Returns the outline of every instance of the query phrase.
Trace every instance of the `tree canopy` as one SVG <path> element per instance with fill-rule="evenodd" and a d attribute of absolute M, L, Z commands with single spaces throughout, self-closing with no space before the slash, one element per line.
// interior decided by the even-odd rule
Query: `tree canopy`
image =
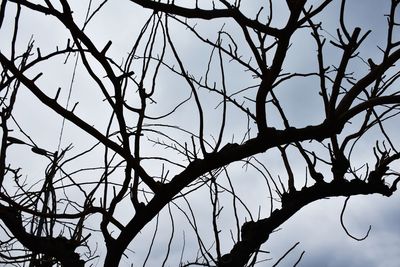
<path fill-rule="evenodd" d="M 0 262 L 20 266 L 127 266 L 139 264 L 153 266 L 277 266 L 299 243 L 288 244 L 288 251 L 280 257 L 270 259 L 265 247 L 272 235 L 305 206 L 327 198 L 344 197 L 345 201 L 340 217 L 340 223 L 350 239 L 363 240 L 369 235 L 356 236 L 347 229 L 344 219 L 346 206 L 350 197 L 360 195 L 393 196 L 399 182 L 400 139 L 398 134 L 400 98 L 399 68 L 400 50 L 398 0 L 386 0 L 379 4 L 365 3 L 364 10 L 359 1 L 308 0 L 264 1 L 173 1 L 132 0 L 126 1 L 2 0 L 0 12 L 0 98 L 1 112 L 0 191 Z M 294 265 L 302 261 L 303 251 Z"/>

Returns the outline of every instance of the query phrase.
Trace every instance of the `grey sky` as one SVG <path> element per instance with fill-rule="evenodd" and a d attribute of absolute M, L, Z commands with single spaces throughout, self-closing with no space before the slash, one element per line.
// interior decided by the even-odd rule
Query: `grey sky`
<path fill-rule="evenodd" d="M 400 193 L 393 198 L 363 196 L 351 198 L 346 213 L 345 222 L 350 232 L 357 237 L 363 236 L 371 224 L 372 228 L 370 235 L 365 241 L 359 242 L 350 239 L 341 228 L 339 218 L 344 198 L 319 201 L 307 206 L 283 225 L 281 230 L 273 234 L 263 248 L 271 253 L 260 256 L 260 260 L 264 258 L 274 258 L 258 266 L 270 266 L 293 245 L 300 240 L 299 245 L 280 266 L 293 266 L 303 249 L 306 253 L 298 266 L 351 267 L 395 267 L 400 265 Z M 118 64 L 122 63 L 136 39 L 143 23 L 151 13 L 136 6 L 130 1 L 113 1 L 108 2 L 85 30 L 99 49 L 110 40 L 114 41 L 107 53 Z M 372 58 L 379 61 L 380 53 L 376 46 L 384 43 L 386 19 L 383 15 L 388 12 L 388 1 L 363 1 L 353 0 L 348 2 L 346 21 L 351 28 L 357 26 L 373 30 L 352 67 L 362 75 L 370 68 L 361 59 Z M 278 94 L 293 125 L 298 127 L 321 122 L 323 115 L 322 101 L 318 94 L 317 78 L 304 78 L 283 84 Z M 39 145 L 50 150 L 57 149 L 61 119 L 34 99 L 30 93 L 24 91 L 19 95 L 20 101 L 15 113 L 17 120 Z M 103 98 L 79 60 L 71 98 L 70 107 L 79 101 L 75 112 L 101 131 L 105 131 L 111 112 Z M 35 40 L 35 45 L 41 47 L 43 54 L 66 44 L 68 35 L 64 27 L 49 17 L 39 16 L 23 9 L 18 44 L 21 53 L 32 35 Z M 229 171 L 238 194 L 249 207 L 255 220 L 259 213 L 263 216 L 270 214 L 269 197 L 264 178 L 251 166 L 247 170 L 242 161 L 231 165 Z M 202 43 L 198 42 L 184 26 L 175 23 L 169 29 L 178 48 L 178 52 L 189 72 L 196 76 L 205 75 L 210 49 Z M 182 78 L 174 78 L 165 67 L 157 81 L 158 87 L 154 99 L 157 104 L 149 105 L 148 116 L 159 116 L 168 112 L 191 94 Z M 49 95 L 55 95 L 58 87 L 62 87 L 60 98 L 66 103 L 75 55 L 71 55 L 66 65 L 62 65 L 64 57 L 42 65 L 31 73 L 43 71 L 45 75 L 38 82 Z M 194 260 L 197 252 L 196 237 L 186 219 L 176 206 L 170 205 L 174 215 L 175 225 L 171 256 L 166 266 L 177 266 L 185 239 L 184 261 Z M 315 46 L 308 29 L 304 29 L 294 36 L 285 67 L 289 71 L 316 71 Z M 204 188 L 188 196 L 206 247 L 213 247 L 210 203 L 208 189 Z M 217 137 L 222 116 L 220 102 L 222 98 L 208 92 L 201 92 L 206 117 L 205 137 L 210 144 Z M 153 250 L 149 257 L 148 266 L 160 266 L 172 231 L 168 211 L 166 207 L 159 218 L 160 222 Z M 155 225 L 154 219 L 125 254 L 130 258 L 123 258 L 120 266 L 141 266 L 150 244 Z M 196 133 L 198 129 L 198 117 L 193 98 L 187 104 L 178 108 L 176 113 L 162 121 Z M 247 47 L 240 47 L 244 39 L 238 28 L 226 21 L 213 22 L 196 21 L 198 30 L 215 42 L 218 30 L 226 23 L 223 29 L 237 37 L 240 52 L 247 61 L 250 53 Z M 241 142 L 248 127 L 246 116 L 229 106 L 226 131 L 223 142 Z M 45 164 L 41 159 L 20 157 L 27 151 L 17 148 L 10 153 L 10 159 L 24 168 L 23 173 L 32 181 L 43 175 Z M 231 93 L 258 83 L 243 68 L 225 60 L 228 78 L 227 85 Z M 62 142 L 63 147 L 73 142 L 74 147 L 71 156 L 94 145 L 95 141 L 67 121 Z M 235 223 L 230 204 L 232 199 L 228 195 L 223 198 L 225 207 L 221 214 L 220 223 L 223 246 L 227 251 L 232 247 L 231 232 L 236 235 Z M 352 155 L 352 167 L 359 167 L 367 161 L 373 167 L 374 161 L 372 148 L 377 138 L 372 131 Z M 317 18 L 323 21 L 322 27 L 327 41 L 333 40 L 338 22 L 338 4 L 334 3 L 327 12 Z M 169 149 L 145 140 L 143 155 L 161 155 L 187 165 L 184 157 Z M 274 176 L 286 177 L 284 166 L 276 150 L 259 156 Z M 78 160 L 75 166 L 66 167 L 71 171 L 85 165 L 92 167 L 102 164 L 102 148 L 97 148 L 95 152 Z M 7 25 L 11 23 L 13 16 L 8 15 L 0 34 L 0 51 L 8 54 L 10 35 Z M 83 21 L 87 1 L 71 1 L 77 21 Z M 296 185 L 304 184 L 305 162 L 293 160 L 293 168 L 298 178 Z M 326 65 L 337 64 L 341 54 L 336 48 L 327 47 Z M 257 14 L 259 4 L 268 1 L 242 1 L 243 9 L 250 14 Z M 167 129 L 174 139 L 191 144 L 191 136 L 175 129 Z M 274 13 L 276 27 L 283 24 L 287 15 L 279 12 L 283 1 L 273 1 L 277 7 Z M 249 89 L 238 98 L 253 111 L 253 104 L 244 97 L 254 97 L 256 89 Z M 151 161 L 144 163 L 152 175 L 160 175 L 162 166 Z M 100 257 L 91 262 L 100 266 L 104 256 L 103 240 L 98 233 L 98 241 Z M 97 180 L 100 172 L 88 171 L 75 179 Z M 131 217 L 122 206 L 117 214 L 124 223 Z M 220 87 L 219 70 L 217 64 L 210 74 Z M 250 219 L 244 208 L 240 208 L 240 224 Z M 390 119 L 387 125 L 391 132 L 398 132 L 398 118 L 395 125 Z M 275 111 L 271 111 L 271 120 L 277 128 L 283 124 L 274 117 Z M 170 177 L 182 170 L 178 167 L 167 164 L 171 172 Z M 176 205 L 189 212 L 184 200 L 178 200 Z M 318 166 L 322 172 L 329 173 L 329 167 L 322 164 Z M 95 215 L 89 222 L 91 227 L 98 227 Z M 11 15 L 15 12 L 14 5 L 9 3 L 7 11 Z M 256 135 L 255 126 L 252 121 L 250 136 Z M 322 145 L 313 143 L 317 151 L 322 151 Z M 222 174 L 222 185 L 230 186 Z M 78 192 L 71 192 L 78 199 L 83 196 Z M 145 86 L 151 86 L 152 80 L 145 80 Z M 151 139 L 156 137 L 150 132 L 145 137 Z M 132 91 L 132 102 L 137 101 Z M 280 204 L 275 202 L 273 208 L 278 208 Z M 134 69 L 141 70 L 138 62 Z M 294 160 L 295 152 L 289 154 Z M 98 5 L 101 1 L 92 1 Z M 325 150 L 322 155 L 328 157 Z"/>

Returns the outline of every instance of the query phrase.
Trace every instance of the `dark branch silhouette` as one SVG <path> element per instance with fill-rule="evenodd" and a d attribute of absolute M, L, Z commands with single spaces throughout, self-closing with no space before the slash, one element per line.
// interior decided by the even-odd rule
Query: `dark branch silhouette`
<path fill-rule="evenodd" d="M 144 231 L 150 231 L 152 238 L 146 255 L 140 255 L 147 265 L 161 229 L 170 224 L 170 233 L 160 265 L 167 265 L 178 244 L 183 248 L 176 266 L 252 266 L 264 261 L 262 246 L 283 223 L 308 204 L 325 198 L 378 194 L 389 197 L 396 191 L 400 178 L 396 164 L 400 158 L 398 138 L 391 125 L 399 122 L 400 99 L 398 63 L 400 59 L 399 21 L 395 20 L 400 0 L 391 0 L 387 15 L 386 38 L 372 54 L 360 53 L 374 31 L 382 32 L 381 28 L 350 27 L 346 20 L 346 0 L 339 5 L 330 0 L 320 1 L 314 6 L 305 0 L 286 0 L 284 10 L 272 1 L 266 1 L 254 15 L 250 5 L 240 1 L 195 1 L 182 5 L 169 1 L 131 0 L 119 5 L 134 9 L 131 23 L 112 30 L 117 36 L 124 28 L 141 29 L 133 36 L 126 37 L 129 48 L 122 57 L 116 52 L 120 44 L 115 40 L 100 41 L 96 35 L 96 25 L 107 11 L 108 0 L 96 4 L 89 1 L 84 13 L 80 5 L 67 0 L 49 1 L 7 0 L 0 5 L 0 65 L 1 144 L 0 157 L 0 263 L 28 266 L 90 266 L 94 261 L 108 267 L 119 266 L 125 256 L 134 263 L 128 252 Z M 31 17 L 45 20 L 65 34 L 55 49 L 36 43 L 35 34 L 47 29 L 33 29 L 31 38 L 26 44 L 26 34 Z M 269 213 L 255 215 L 251 209 L 260 205 L 247 200 L 244 186 L 259 190 L 258 178 L 265 182 L 265 195 L 271 202 L 262 204 Z M 316 102 L 314 113 L 322 119 L 299 118 L 303 107 Z M 197 257 L 185 259 L 186 241 L 198 247 Z M 267 154 L 282 163 L 277 174 L 266 158 Z M 288 100 L 294 90 L 304 92 L 304 99 Z M 205 219 L 195 207 L 201 203 L 211 216 Z M 324 15 L 336 23 L 334 30 L 325 28 Z M 300 243 L 296 243 L 281 258 L 273 260 L 275 267 Z M 311 61 L 298 63 L 295 57 L 308 53 Z M 46 112 L 41 118 L 29 113 L 31 108 Z M 347 235 L 355 239 L 344 225 L 343 218 L 347 199 L 341 215 L 341 223 Z M 313 42 L 313 49 L 302 47 L 304 39 Z M 208 235 L 201 230 L 206 220 L 209 224 Z M 71 80 L 64 71 L 69 68 L 74 71 Z M 76 90 L 80 98 L 70 105 Z M 62 121 L 61 133 L 54 126 Z M 361 153 L 371 156 L 364 162 Z M 229 223 L 221 218 L 229 213 Z M 45 136 L 57 139 L 57 145 Z M 146 19 L 134 18 L 145 13 Z M 365 138 L 370 146 L 363 149 Z M 276 17 L 285 18 L 283 25 Z M 307 171 L 299 172 L 298 164 Z M 238 172 L 237 163 L 244 167 Z M 303 258 L 304 250 L 295 265 Z"/>

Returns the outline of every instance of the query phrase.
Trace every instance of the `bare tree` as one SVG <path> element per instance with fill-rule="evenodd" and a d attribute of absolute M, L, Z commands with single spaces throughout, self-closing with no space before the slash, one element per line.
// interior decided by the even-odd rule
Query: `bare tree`
<path fill-rule="evenodd" d="M 181 266 L 252 266 L 264 259 L 262 246 L 273 232 L 307 204 L 330 197 L 378 194 L 390 197 L 400 179 L 394 163 L 400 158 L 398 132 L 400 97 L 399 82 L 400 72 L 396 64 L 400 58 L 399 22 L 395 19 L 400 0 L 383 1 L 388 7 L 387 14 L 376 14 L 387 20 L 386 29 L 349 26 L 346 0 L 308 1 L 304 0 L 264 1 L 258 7 L 251 1 L 162 1 L 140 0 L 121 1 L 118 5 L 134 10 L 130 22 L 112 30 L 123 36 L 125 28 L 141 29 L 125 39 L 130 50 L 120 56 L 115 49 L 117 42 L 95 34 L 105 25 L 119 22 L 117 16 L 107 17 L 109 1 L 89 1 L 85 10 L 81 1 L 56 0 L 52 1 L 2 0 L 0 13 L 1 114 L 0 191 L 0 262 L 21 266 L 81 266 L 93 264 L 98 256 L 105 267 L 118 266 L 124 254 L 134 263 L 136 256 L 129 256 L 130 246 L 145 230 L 153 234 L 143 266 L 147 263 L 161 227 L 168 224 L 170 231 L 160 265 L 164 266 L 173 252 L 179 250 Z M 374 51 L 362 49 L 375 32 L 386 34 Z M 188 259 L 183 256 L 188 243 L 197 244 L 197 254 Z M 37 40 L 40 31 L 45 33 L 51 28 L 59 29 L 60 35 Z M 314 116 L 305 118 L 298 114 L 310 107 Z M 28 28 L 37 18 L 44 29 Z M 211 234 L 206 235 L 201 225 L 206 221 Z M 207 211 L 208 217 L 199 215 L 199 208 Z M 79 102 L 72 103 L 74 94 L 80 97 Z M 307 62 L 298 62 L 297 58 L 308 58 Z M 249 201 L 249 195 L 260 202 Z M 137 24 L 146 16 L 142 26 Z M 263 210 L 257 214 L 258 204 Z"/>

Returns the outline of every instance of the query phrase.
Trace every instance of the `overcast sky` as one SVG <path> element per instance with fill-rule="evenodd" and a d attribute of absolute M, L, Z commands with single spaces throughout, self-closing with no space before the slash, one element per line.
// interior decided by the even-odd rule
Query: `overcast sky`
<path fill-rule="evenodd" d="M 258 266 L 270 266 L 291 247 L 296 243 L 301 242 L 279 266 L 293 266 L 302 252 L 306 251 L 299 266 L 311 266 L 336 267 L 344 266 L 365 267 L 400 267 L 400 193 L 390 198 L 375 196 L 358 196 L 350 199 L 344 218 L 345 223 L 351 234 L 358 237 L 364 236 L 371 224 L 372 229 L 368 238 L 360 243 L 349 238 L 341 227 L 339 219 L 345 198 L 321 200 L 304 208 L 283 225 L 280 230 L 273 234 L 262 248 L 271 253 L 260 255 L 260 259 L 271 259 Z M 109 40 L 113 42 L 107 53 L 117 63 L 123 62 L 136 39 L 144 22 L 151 13 L 126 0 L 110 0 L 87 27 L 86 31 L 98 48 L 104 47 Z M 388 13 L 390 0 L 348 0 L 348 8 L 345 21 L 350 29 L 359 26 L 372 32 L 360 50 L 360 58 L 365 59 L 371 58 L 378 62 L 381 56 L 377 46 L 385 46 L 386 22 L 384 15 Z M 58 116 L 47 109 L 27 91 L 20 91 L 14 116 L 40 147 L 53 151 L 57 149 L 62 121 Z M 292 124 L 297 127 L 320 123 L 324 119 L 322 101 L 318 94 L 318 79 L 306 78 L 287 83 L 277 93 Z M 66 45 L 69 35 L 65 28 L 49 16 L 37 15 L 23 8 L 18 39 L 18 53 L 22 52 L 30 38 L 34 38 L 36 47 L 40 47 L 43 54 Z M 104 133 L 111 112 L 99 90 L 86 73 L 82 64 L 79 60 L 69 106 L 79 102 L 75 112 Z M 258 212 L 263 216 L 268 215 L 270 209 L 267 188 L 264 178 L 254 169 L 249 167 L 246 173 L 243 163 L 234 163 L 228 171 L 238 192 L 256 220 Z M 170 28 L 171 35 L 189 72 L 196 77 L 204 76 L 211 51 L 209 47 L 199 42 L 188 29 L 175 23 Z M 171 110 L 190 95 L 190 90 L 184 81 L 174 78 L 165 67 L 160 73 L 154 98 L 157 104 L 149 105 L 148 116 L 160 116 Z M 43 64 L 31 72 L 32 76 L 40 71 L 45 73 L 37 82 L 49 96 L 55 96 L 58 87 L 62 87 L 59 103 L 66 102 L 76 55 L 71 55 L 66 64 L 61 64 L 66 57 Z M 308 30 L 304 29 L 294 35 L 284 71 L 312 71 L 317 69 L 315 53 L 316 47 Z M 181 257 L 183 242 L 185 242 L 184 261 L 193 260 L 197 253 L 196 238 L 185 218 L 176 207 L 171 205 L 175 219 L 175 234 L 170 259 L 165 266 L 177 266 Z M 209 194 L 207 188 L 203 188 L 189 197 L 203 238 L 208 246 L 212 246 Z M 220 103 L 221 98 L 207 92 L 200 92 L 205 112 L 205 136 L 210 143 L 217 136 L 222 116 Z M 203 34 L 215 42 L 218 32 L 222 27 L 234 37 L 244 58 L 248 59 L 250 52 L 243 44 L 244 40 L 239 28 L 228 21 L 218 20 L 213 22 L 195 21 L 190 23 Z M 141 266 L 147 252 L 156 221 L 154 220 L 131 245 L 120 266 Z M 43 175 L 46 162 L 36 156 L 24 157 L 27 153 L 20 147 L 10 151 L 10 161 L 24 168 L 22 172 L 29 181 L 34 181 Z M 167 207 L 160 217 L 160 223 L 155 245 L 148 261 L 148 266 L 160 266 L 172 231 Z M 231 93 L 257 84 L 249 72 L 225 59 L 227 74 L 227 87 Z M 181 106 L 174 115 L 166 118 L 162 123 L 172 123 L 187 130 L 197 132 L 197 112 L 192 99 L 188 104 Z M 241 142 L 247 128 L 247 117 L 229 106 L 225 141 Z M 94 145 L 95 141 L 67 122 L 61 146 L 74 145 L 71 156 Z M 221 214 L 221 235 L 224 241 L 223 248 L 227 253 L 232 246 L 230 228 L 236 234 L 235 223 L 230 204 L 231 199 L 226 196 L 224 209 Z M 372 146 L 378 137 L 372 133 L 362 140 L 352 156 L 352 167 L 360 166 L 366 162 L 373 164 Z M 322 33 L 328 40 L 335 40 L 335 32 L 338 25 L 338 4 L 334 3 L 315 20 L 322 20 Z M 0 49 L 2 53 L 9 53 L 12 23 L 15 6 L 9 2 L 4 24 L 0 31 Z M 282 162 L 274 152 L 259 156 L 275 177 L 285 175 Z M 183 157 L 168 149 L 145 142 L 143 155 L 162 155 L 185 163 Z M 72 166 L 68 166 L 71 171 L 82 166 L 92 167 L 102 164 L 102 150 L 100 149 L 80 159 Z M 275 4 L 273 26 L 281 27 L 287 19 L 286 7 L 282 1 L 271 1 Z M 88 1 L 71 1 L 76 20 L 82 25 Z M 242 1 L 243 12 L 254 17 L 260 5 L 267 1 L 249 1 Z M 339 50 L 327 45 L 326 65 L 338 64 L 341 55 Z M 292 164 L 298 178 L 297 185 L 304 184 L 305 168 L 304 162 L 294 160 Z M 368 71 L 368 66 L 360 59 L 355 59 L 352 67 L 358 78 Z M 250 89 L 237 97 L 253 110 L 252 102 L 245 97 L 254 97 L 255 91 Z M 168 134 L 177 140 L 190 143 L 190 135 L 171 130 Z M 151 175 L 160 175 L 162 164 L 144 163 Z M 86 172 L 76 179 L 96 180 L 99 172 Z M 220 83 L 219 66 L 215 65 L 210 73 L 210 77 Z M 99 236 L 99 252 L 103 252 L 99 259 L 91 262 L 99 267 L 104 255 L 102 241 Z M 392 120 L 387 125 L 391 132 L 398 132 L 398 121 Z M 271 110 L 270 120 L 277 128 L 282 125 Z M 131 217 L 121 208 L 119 215 L 121 220 L 126 221 Z M 241 207 L 241 223 L 250 218 Z M 170 177 L 182 169 L 170 166 Z M 89 222 L 95 228 L 98 217 L 94 216 Z M 188 211 L 184 201 L 177 201 L 182 208 Z M 151 86 L 151 81 L 145 80 L 145 86 Z M 250 134 L 255 137 L 255 124 Z M 266 8 L 260 16 L 267 17 Z M 101 1 L 93 1 L 93 6 L 97 6 Z M 209 1 L 199 4 L 209 7 Z M 400 136 L 395 140 L 400 147 Z M 222 184 L 229 185 L 223 177 Z M 136 101 L 133 92 L 131 101 Z M 167 57 L 168 64 L 173 60 Z M 322 1 L 310 1 L 315 4 Z M 145 136 L 150 139 L 155 135 Z"/>

